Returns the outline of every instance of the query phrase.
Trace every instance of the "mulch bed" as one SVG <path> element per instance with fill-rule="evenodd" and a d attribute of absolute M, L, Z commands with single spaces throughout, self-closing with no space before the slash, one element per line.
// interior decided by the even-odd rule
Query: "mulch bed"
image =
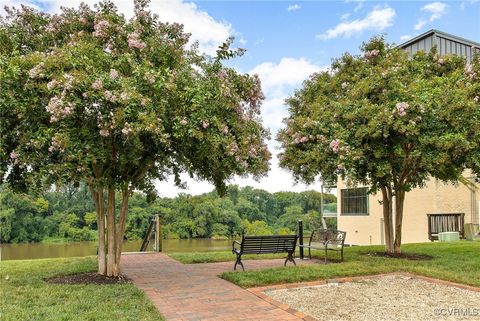
<path fill-rule="evenodd" d="M 398 259 L 417 260 L 432 260 L 433 258 L 432 256 L 423 254 L 401 253 L 397 253 L 377 252 L 370 252 L 366 253 L 361 253 L 364 255 L 374 257 L 394 258 Z"/>
<path fill-rule="evenodd" d="M 63 276 L 46 279 L 47 283 L 62 284 L 90 284 L 101 285 L 122 284 L 131 283 L 130 279 L 123 275 L 121 275 L 118 277 L 110 277 L 98 274 L 94 272 L 85 273 Z"/>

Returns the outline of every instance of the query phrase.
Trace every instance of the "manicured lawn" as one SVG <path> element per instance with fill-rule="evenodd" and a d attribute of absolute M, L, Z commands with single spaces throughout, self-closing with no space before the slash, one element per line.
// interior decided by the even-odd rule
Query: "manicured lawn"
<path fill-rule="evenodd" d="M 50 320 L 54 321 L 91 320 L 164 320 L 142 291 L 138 289 L 132 284 L 110 285 L 66 285 L 50 284 L 44 281 L 44 278 L 86 272 L 96 271 L 96 262 L 92 256 L 84 258 L 71 258 L 6 261 L 0 262 L 0 320 L 4 321 L 17 320 Z"/>
<path fill-rule="evenodd" d="M 326 279 L 345 276 L 367 275 L 399 271 L 415 273 L 427 276 L 476 286 L 480 286 L 480 241 L 472 242 L 463 241 L 451 243 L 432 243 L 410 244 L 402 246 L 403 252 L 413 254 L 421 254 L 433 256 L 432 260 L 426 260 L 414 261 L 410 260 L 367 256 L 363 253 L 382 251 L 383 246 L 368 246 L 350 247 L 345 249 L 345 263 L 318 264 L 293 267 L 289 266 L 255 271 L 237 272 L 225 272 L 221 277 L 243 287 L 251 287 L 272 284 L 290 283 Z M 198 253 L 172 254 L 171 256 L 183 262 L 204 262 L 231 261 L 235 257 L 229 252 L 211 252 L 209 253 Z M 267 256 L 257 255 L 257 259 L 267 258 Z M 336 253 L 332 253 L 332 257 L 337 257 Z"/>
<path fill-rule="evenodd" d="M 205 263 L 224 262 L 231 261 L 235 261 L 236 256 L 230 251 L 210 251 L 208 252 L 188 252 L 168 253 L 168 257 L 169 256 L 182 263 L 186 264 Z M 284 258 L 286 254 L 266 254 L 262 255 L 246 255 L 242 256 L 242 260 L 245 259 L 259 260 L 260 259 L 267 259 Z"/>

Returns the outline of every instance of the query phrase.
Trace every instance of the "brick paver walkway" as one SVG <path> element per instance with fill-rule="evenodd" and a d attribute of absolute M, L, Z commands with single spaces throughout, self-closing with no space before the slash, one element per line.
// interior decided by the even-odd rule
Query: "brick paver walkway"
<path fill-rule="evenodd" d="M 168 320 L 176 321 L 183 320 L 193 321 L 200 320 L 225 320 L 229 321 L 242 320 L 270 321 L 301 320 L 301 318 L 284 310 L 233 284 L 218 277 L 223 272 L 232 270 L 233 262 L 210 263 L 200 264 L 182 264 L 162 253 L 123 254 L 122 261 L 122 272 L 132 279 L 137 286 L 143 290 L 161 313 Z M 283 266 L 283 260 L 279 259 L 272 260 L 244 260 L 245 270 L 259 269 L 279 266 Z M 301 261 L 297 260 L 297 264 L 313 263 L 313 261 Z"/>

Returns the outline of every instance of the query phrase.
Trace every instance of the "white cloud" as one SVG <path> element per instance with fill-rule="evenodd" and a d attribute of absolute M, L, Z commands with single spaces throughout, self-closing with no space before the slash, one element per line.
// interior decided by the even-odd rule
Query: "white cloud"
<path fill-rule="evenodd" d="M 233 27 L 228 22 L 216 20 L 206 12 L 202 10 L 193 2 L 183 2 L 180 0 L 163 0 L 161 1 L 152 1 L 150 5 L 150 10 L 159 15 L 161 21 L 168 22 L 178 22 L 183 24 L 185 31 L 192 34 L 192 40 L 199 42 L 199 49 L 204 52 L 210 54 L 214 54 L 218 46 L 226 40 L 231 35 L 235 33 Z M 0 5 L 2 9 L 5 5 L 19 5 L 20 3 L 27 4 L 31 6 L 46 8 L 51 12 L 58 12 L 61 6 L 66 6 L 65 0 L 38 0 L 34 1 L 4 0 L 0 0 Z M 133 0 L 116 0 L 113 1 L 120 11 L 128 18 L 133 15 Z M 92 6 L 99 1 L 97 0 L 70 0 L 66 5 L 70 7 L 77 7 L 82 1 Z"/>
<path fill-rule="evenodd" d="M 400 36 L 400 40 L 405 41 L 406 41 L 412 38 L 412 36 L 407 34 L 408 35 L 404 35 Z"/>
<path fill-rule="evenodd" d="M 427 23 L 428 21 L 424 19 L 419 19 L 415 25 L 414 28 L 414 30 L 419 30 L 423 28 Z"/>
<path fill-rule="evenodd" d="M 432 22 L 439 19 L 446 14 L 447 10 L 447 4 L 440 2 L 434 2 L 427 4 L 420 9 L 420 10 L 426 14 L 427 15 L 423 17 L 418 20 L 414 27 L 415 30 L 419 30 L 423 28 L 427 23 Z"/>
<path fill-rule="evenodd" d="M 315 65 L 305 58 L 293 58 L 283 57 L 278 64 L 270 62 L 265 62 L 254 67 L 250 72 L 252 74 L 258 74 L 262 82 L 262 88 L 267 92 L 271 92 L 275 90 L 281 89 L 285 86 L 293 86 L 298 85 L 312 73 L 319 70 L 319 66 Z"/>
<path fill-rule="evenodd" d="M 296 4 L 292 5 L 290 5 L 287 7 L 287 11 L 289 11 L 289 12 L 298 10 L 302 7 L 300 5 Z"/>
<path fill-rule="evenodd" d="M 359 0 L 355 1 L 358 2 L 354 9 L 354 12 L 357 12 L 363 8 L 364 2 L 366 0 Z"/>
<path fill-rule="evenodd" d="M 324 40 L 333 39 L 339 37 L 343 37 L 347 38 L 353 35 L 361 33 L 368 30 L 381 31 L 393 25 L 393 21 L 396 14 L 395 10 L 389 7 L 380 8 L 376 6 L 364 19 L 358 19 L 348 22 L 349 21 L 342 22 L 333 28 L 329 29 L 324 33 L 316 36 L 318 38 Z"/>
<path fill-rule="evenodd" d="M 347 20 L 348 20 L 349 16 L 350 18 L 350 13 L 344 13 L 346 14 L 342 14 L 340 18 L 342 21 Z"/>

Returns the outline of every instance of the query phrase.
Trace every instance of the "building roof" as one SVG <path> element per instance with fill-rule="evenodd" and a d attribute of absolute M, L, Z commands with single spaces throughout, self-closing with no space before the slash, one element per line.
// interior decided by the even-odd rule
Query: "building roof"
<path fill-rule="evenodd" d="M 404 48 L 414 43 L 419 41 L 432 35 L 437 35 L 443 38 L 466 45 L 480 49 L 480 43 L 473 41 L 460 37 L 435 29 L 432 29 L 415 37 L 399 45 L 399 47 Z"/>

